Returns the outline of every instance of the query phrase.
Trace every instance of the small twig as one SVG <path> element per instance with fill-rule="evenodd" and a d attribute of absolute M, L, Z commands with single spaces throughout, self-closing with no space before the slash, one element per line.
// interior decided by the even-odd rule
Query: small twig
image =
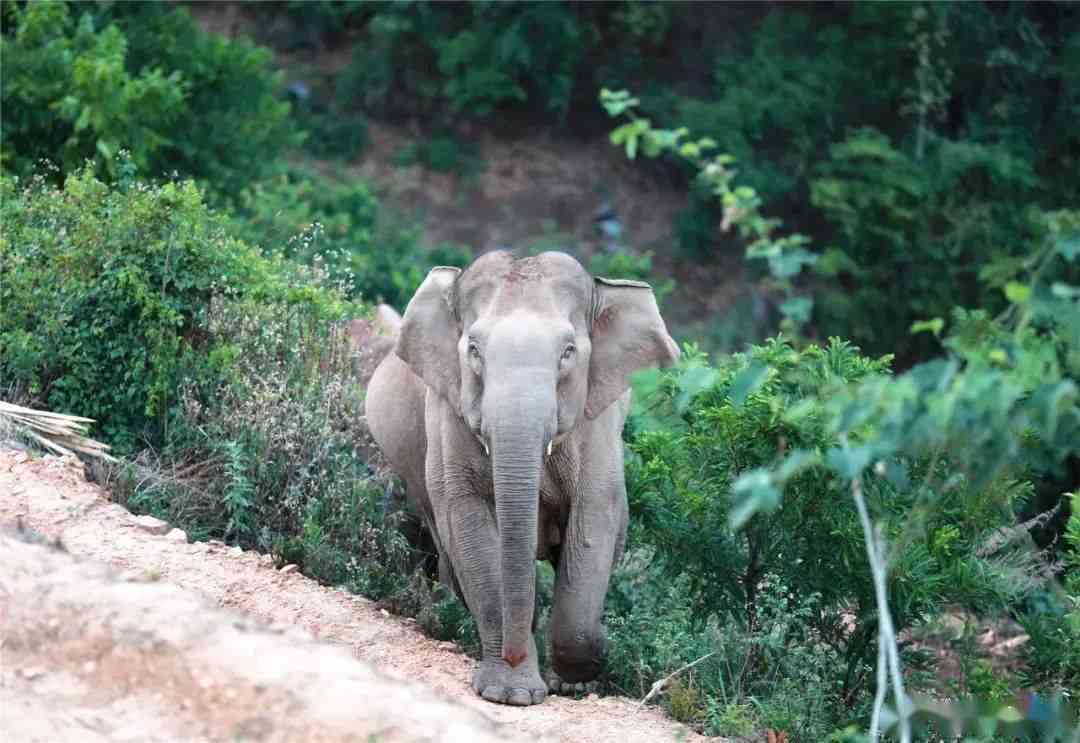
<path fill-rule="evenodd" d="M 907 699 L 903 684 L 895 631 L 888 604 L 886 580 L 887 576 L 887 565 L 884 552 L 884 540 L 880 528 L 875 528 L 870 518 L 863 491 L 861 478 L 857 476 L 851 481 L 851 493 L 856 505 L 861 524 L 875 592 L 875 599 L 878 611 L 879 631 L 877 686 L 871 720 L 870 741 L 876 743 L 880 732 L 881 714 L 885 698 L 884 688 L 886 675 L 891 678 L 901 743 L 911 743 L 911 731 Z"/>
<path fill-rule="evenodd" d="M 713 651 L 678 669 L 662 679 L 654 682 L 650 690 L 647 694 L 638 704 L 638 708 L 642 707 L 651 699 L 665 688 L 672 679 L 681 673 L 697 665 L 707 659 L 717 654 L 718 651 Z"/>

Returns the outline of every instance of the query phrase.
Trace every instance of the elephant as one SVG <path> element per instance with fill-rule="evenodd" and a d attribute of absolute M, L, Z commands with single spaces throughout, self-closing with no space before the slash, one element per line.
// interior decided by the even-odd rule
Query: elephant
<path fill-rule="evenodd" d="M 475 692 L 491 702 L 523 706 L 542 703 L 549 688 L 556 691 L 596 679 L 603 666 L 607 645 L 602 613 L 610 575 L 624 548 L 628 519 L 621 434 L 630 407 L 630 377 L 637 369 L 674 364 L 680 353 L 665 325 L 650 285 L 644 282 L 594 278 L 570 255 L 554 251 L 518 259 L 505 250 L 484 254 L 465 269 L 433 267 L 408 304 L 393 349 L 378 365 L 367 390 L 366 417 L 373 437 L 432 534 L 437 551 L 439 580 L 454 588 L 476 620 L 483 653 L 471 683 Z M 547 685 L 540 674 L 534 635 L 536 560 L 549 560 L 556 575 L 549 631 L 551 667 Z"/>

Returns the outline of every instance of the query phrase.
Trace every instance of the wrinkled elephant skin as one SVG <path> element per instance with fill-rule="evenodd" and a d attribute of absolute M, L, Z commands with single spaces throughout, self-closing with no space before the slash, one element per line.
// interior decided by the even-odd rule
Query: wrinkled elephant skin
<path fill-rule="evenodd" d="M 622 553 L 628 519 L 621 434 L 630 403 L 630 375 L 640 368 L 673 363 L 680 355 L 661 318 L 651 287 L 641 282 L 594 279 L 569 255 L 552 252 L 518 260 L 505 251 L 483 255 L 467 269 L 433 268 L 410 302 L 397 333 L 395 352 L 382 360 L 369 384 L 366 413 L 370 430 L 430 529 L 438 552 L 440 579 L 458 592 L 477 621 L 484 655 L 472 681 L 477 693 L 491 701 L 524 706 L 542 702 L 548 689 L 540 675 L 532 626 L 535 607 L 535 559 L 550 560 L 557 574 L 550 629 L 552 689 L 593 680 L 602 668 L 606 650 L 602 613 L 611 569 Z"/>

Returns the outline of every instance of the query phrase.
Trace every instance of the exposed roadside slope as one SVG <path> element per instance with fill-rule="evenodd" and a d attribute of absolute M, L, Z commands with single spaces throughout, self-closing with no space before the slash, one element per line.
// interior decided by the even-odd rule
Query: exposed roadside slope
<path fill-rule="evenodd" d="M 638 710 L 631 700 L 616 698 L 569 699 L 552 697 L 538 707 L 524 709 L 491 705 L 475 697 L 468 686 L 474 662 L 449 646 L 424 637 L 410 621 L 385 614 L 371 602 L 274 569 L 268 557 L 211 543 L 188 544 L 142 530 L 132 515 L 85 480 L 79 462 L 0 449 L 0 527 L 24 526 L 62 544 L 76 559 L 6 537 L 0 539 L 0 595 L 5 596 L 0 616 L 0 730 L 18 731 L 17 740 L 78 741 L 161 740 L 366 740 L 374 733 L 379 741 L 520 739 L 590 743 L 704 740 L 652 709 Z M 87 561 L 109 565 L 120 579 L 112 578 Z M 209 604 L 243 612 L 246 617 L 205 608 Z"/>

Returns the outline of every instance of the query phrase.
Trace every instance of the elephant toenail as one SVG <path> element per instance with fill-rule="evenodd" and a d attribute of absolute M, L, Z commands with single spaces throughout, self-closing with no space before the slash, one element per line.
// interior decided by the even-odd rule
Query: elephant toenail
<path fill-rule="evenodd" d="M 532 704 L 532 695 L 529 690 L 525 689 L 516 688 L 511 690 L 507 700 L 508 704 L 516 706 L 527 706 Z"/>
<path fill-rule="evenodd" d="M 505 691 L 502 687 L 493 686 L 485 687 L 481 695 L 486 700 L 499 703 L 504 702 L 506 698 Z"/>

